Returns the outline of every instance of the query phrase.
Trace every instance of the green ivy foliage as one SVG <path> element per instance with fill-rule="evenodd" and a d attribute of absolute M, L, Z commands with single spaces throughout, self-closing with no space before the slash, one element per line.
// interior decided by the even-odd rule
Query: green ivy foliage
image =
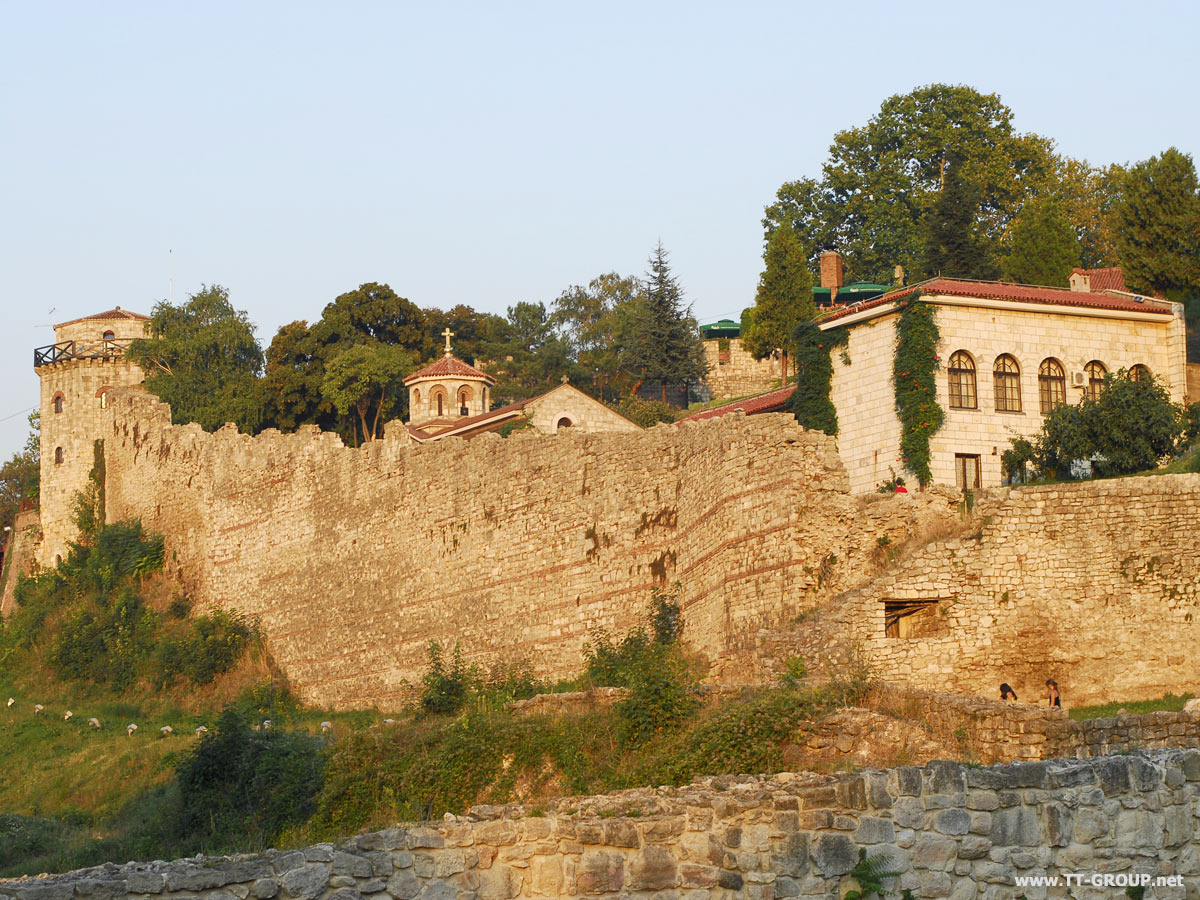
<path fill-rule="evenodd" d="M 800 424 L 807 429 L 822 431 L 830 435 L 838 434 L 837 412 L 831 398 L 831 388 L 833 369 L 831 355 L 833 348 L 844 346 L 848 341 L 848 332 L 842 328 L 823 333 L 816 321 L 800 322 L 793 332 L 796 373 L 796 388 L 791 399 L 791 409 Z"/>
<path fill-rule="evenodd" d="M 893 381 L 895 393 L 895 406 L 901 425 L 900 451 L 902 464 L 917 477 L 922 488 L 932 480 L 931 467 L 930 439 L 940 428 L 944 420 L 944 412 L 938 402 L 936 394 L 936 374 L 940 367 L 937 348 L 940 337 L 933 307 L 920 301 L 919 291 L 902 304 L 902 310 L 896 327 L 897 339 L 893 367 Z"/>

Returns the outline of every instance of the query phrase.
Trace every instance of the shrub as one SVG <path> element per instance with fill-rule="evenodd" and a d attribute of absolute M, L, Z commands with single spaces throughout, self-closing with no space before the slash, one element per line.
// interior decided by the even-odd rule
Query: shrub
<path fill-rule="evenodd" d="M 1106 377 L 1104 389 L 1096 400 L 1086 397 L 1077 404 L 1059 404 L 1045 415 L 1041 430 L 1031 439 L 1013 438 L 1011 448 L 1002 455 L 1002 466 L 1007 474 L 1015 475 L 1031 464 L 1037 478 L 1063 479 L 1072 477 L 1074 463 L 1088 461 L 1094 474 L 1105 477 L 1129 474 L 1153 468 L 1165 457 L 1183 448 L 1196 413 L 1189 408 L 1172 402 L 1164 385 L 1156 378 L 1132 379 L 1124 369 Z"/>
<path fill-rule="evenodd" d="M 448 666 L 441 645 L 436 641 L 430 641 L 428 649 L 430 668 L 422 679 L 424 687 L 420 699 L 421 709 L 428 714 L 455 714 L 462 710 L 471 694 L 478 689 L 479 677 L 475 668 L 466 666 L 462 658 L 461 646 L 456 643 Z"/>
<path fill-rule="evenodd" d="M 211 846 L 222 847 L 235 844 L 243 849 L 260 848 L 274 842 L 285 828 L 303 822 L 313 813 L 323 781 L 325 759 L 319 740 L 302 733 L 279 730 L 256 731 L 232 708 L 223 712 L 215 728 L 178 764 L 177 773 L 182 799 L 180 825 L 183 831 L 198 836 Z"/>
<path fill-rule="evenodd" d="M 663 422 L 674 422 L 680 411 L 666 402 L 642 399 L 636 395 L 631 394 L 623 397 L 617 407 L 617 412 L 644 428 L 649 428 Z"/>
<path fill-rule="evenodd" d="M 208 614 L 188 620 L 183 634 L 176 638 L 165 638 L 159 643 L 155 653 L 156 681 L 162 685 L 168 684 L 178 675 L 196 684 L 207 684 L 234 667 L 255 635 L 255 629 L 244 617 L 221 610 L 215 610 Z"/>

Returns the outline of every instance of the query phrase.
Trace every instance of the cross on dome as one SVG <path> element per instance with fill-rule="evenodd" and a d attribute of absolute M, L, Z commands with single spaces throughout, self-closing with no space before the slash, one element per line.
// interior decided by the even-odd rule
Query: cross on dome
<path fill-rule="evenodd" d="M 445 347 L 444 352 L 446 356 L 451 356 L 451 344 L 450 339 L 455 335 L 448 327 L 441 333 L 445 340 Z"/>

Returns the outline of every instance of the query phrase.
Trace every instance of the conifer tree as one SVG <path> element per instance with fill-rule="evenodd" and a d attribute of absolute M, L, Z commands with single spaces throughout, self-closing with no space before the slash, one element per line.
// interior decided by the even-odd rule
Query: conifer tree
<path fill-rule="evenodd" d="M 1010 254 L 1006 263 L 1006 277 L 1022 283 L 1057 287 L 1067 287 L 1071 270 L 1081 263 L 1081 245 L 1074 229 L 1054 200 L 1049 198 L 1039 198 L 1028 202 L 1014 221 Z"/>
<path fill-rule="evenodd" d="M 1121 186 L 1121 197 L 1113 213 L 1113 224 L 1118 251 L 1127 284 L 1137 290 L 1166 293 L 1180 300 L 1200 290 L 1200 197 L 1195 166 L 1190 156 L 1172 147 L 1160 155 L 1133 166 L 1127 173 Z"/>
<path fill-rule="evenodd" d="M 977 231 L 981 194 L 980 189 L 965 178 L 959 159 L 949 159 L 946 166 L 944 185 L 924 220 L 925 242 L 923 265 L 925 277 L 942 276 L 950 278 L 987 279 L 995 277 L 995 268 L 988 248 Z"/>
<path fill-rule="evenodd" d="M 640 334 L 623 349 L 624 367 L 639 373 L 642 380 L 659 384 L 665 402 L 667 385 L 686 384 L 701 378 L 705 370 L 702 340 L 690 307 L 684 307 L 682 290 L 670 270 L 667 253 L 660 242 L 650 257 L 641 307 L 636 317 L 636 327 Z"/>
<path fill-rule="evenodd" d="M 782 224 L 771 232 L 764 255 L 765 266 L 757 289 L 755 305 L 747 321 L 747 328 L 742 334 L 742 346 L 759 361 L 779 350 L 782 355 L 782 384 L 787 385 L 790 359 L 795 354 L 794 332 L 799 322 L 811 320 L 815 314 L 812 293 L 812 278 L 808 267 L 807 256 L 791 224 Z"/>

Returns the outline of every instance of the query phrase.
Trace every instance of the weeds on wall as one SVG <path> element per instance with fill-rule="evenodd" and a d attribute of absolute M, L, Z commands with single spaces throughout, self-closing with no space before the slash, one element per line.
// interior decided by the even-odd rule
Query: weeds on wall
<path fill-rule="evenodd" d="M 800 322 L 792 333 L 795 346 L 796 388 L 791 399 L 791 409 L 800 424 L 809 430 L 819 430 L 831 435 L 838 434 L 837 412 L 831 398 L 833 367 L 831 355 L 835 348 L 844 347 L 848 341 L 848 334 L 843 328 L 824 333 L 815 321 Z M 843 363 L 849 357 L 843 352 Z"/>
<path fill-rule="evenodd" d="M 940 336 L 932 306 L 921 302 L 919 292 L 903 303 L 896 327 L 897 337 L 893 367 L 895 406 L 901 425 L 900 454 L 903 465 L 916 476 L 922 488 L 932 481 L 930 440 L 943 424 L 945 414 L 937 400 L 935 376 L 941 365 L 937 349 Z"/>

